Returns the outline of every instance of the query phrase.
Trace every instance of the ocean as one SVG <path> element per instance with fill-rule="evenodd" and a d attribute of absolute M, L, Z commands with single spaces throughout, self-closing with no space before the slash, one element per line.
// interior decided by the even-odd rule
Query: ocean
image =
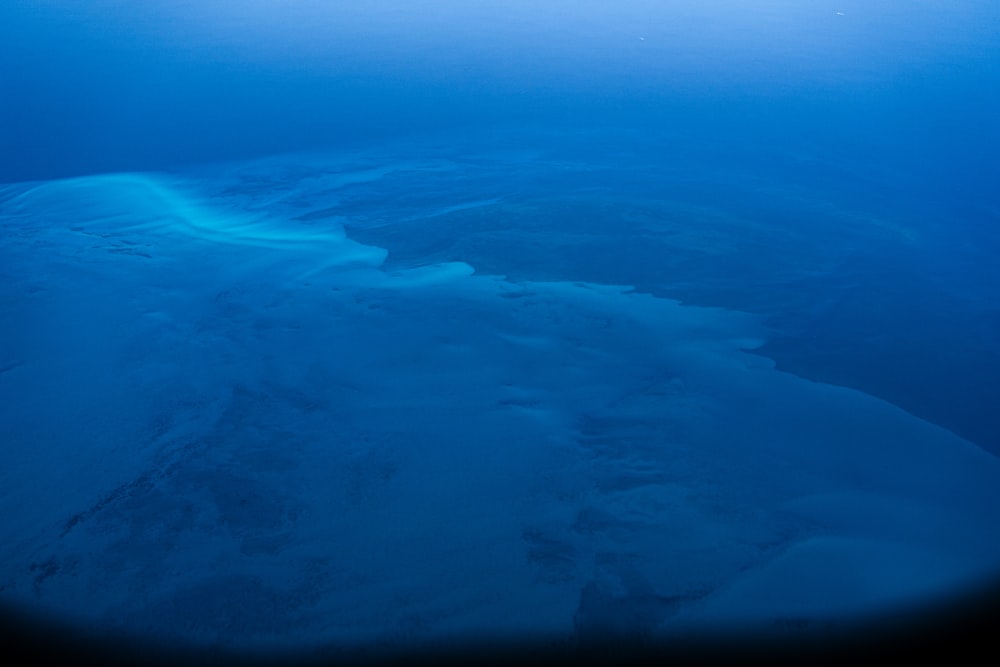
<path fill-rule="evenodd" d="M 1000 4 L 989 0 L 353 0 L 89 0 L 5 0 L 0 9 L 0 602 L 12 619 L 84 639 L 237 655 L 365 656 L 488 646 L 638 647 L 735 637 L 783 644 L 883 626 L 993 589 L 1000 573 L 1000 121 Z"/>

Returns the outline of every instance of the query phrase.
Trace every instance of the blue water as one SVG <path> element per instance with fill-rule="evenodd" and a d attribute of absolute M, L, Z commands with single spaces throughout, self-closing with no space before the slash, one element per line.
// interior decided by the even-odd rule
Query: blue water
<path fill-rule="evenodd" d="M 980 590 L 1000 575 L 1000 199 L 1000 5 L 992 1 L 647 0 L 201 1 L 6 0 L 0 13 L 0 602 L 18 614 L 67 623 L 89 635 L 246 651 L 446 647 L 478 641 L 635 642 L 724 635 L 790 638 L 858 626 Z"/>

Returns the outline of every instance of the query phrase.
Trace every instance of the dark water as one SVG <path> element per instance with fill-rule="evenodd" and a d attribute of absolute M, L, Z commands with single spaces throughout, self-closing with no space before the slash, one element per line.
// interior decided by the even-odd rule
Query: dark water
<path fill-rule="evenodd" d="M 19 613 L 66 621 L 88 634 L 230 649 L 407 648 L 504 639 L 579 643 L 602 637 L 635 642 L 736 632 L 781 639 L 855 625 L 983 588 L 1000 571 L 1000 353 L 1000 205 L 996 193 L 1000 147 L 1000 6 L 992 2 L 454 1 L 292 2 L 10 2 L 0 6 L 0 476 L 0 600 Z"/>

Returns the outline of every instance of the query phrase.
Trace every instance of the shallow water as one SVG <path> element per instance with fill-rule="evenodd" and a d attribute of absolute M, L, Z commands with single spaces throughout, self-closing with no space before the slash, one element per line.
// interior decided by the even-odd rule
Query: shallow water
<path fill-rule="evenodd" d="M 67 621 L 91 633 L 233 649 L 449 646 L 472 639 L 635 640 L 733 632 L 785 637 L 907 611 L 985 586 L 1000 570 L 998 420 L 997 205 L 986 155 L 995 146 L 996 73 L 986 65 L 998 42 L 982 25 L 996 10 L 982 2 L 958 11 L 933 1 L 905 14 L 901 2 L 822 8 L 777 1 L 723 12 L 721 3 L 617 4 L 429 3 L 418 17 L 400 3 L 379 2 L 355 13 L 306 1 L 295 6 L 155 3 L 142 8 L 15 3 L 6 9 L 7 52 L 27 65 L 0 75 L 15 95 L 4 110 L 0 266 L 0 602 Z"/>

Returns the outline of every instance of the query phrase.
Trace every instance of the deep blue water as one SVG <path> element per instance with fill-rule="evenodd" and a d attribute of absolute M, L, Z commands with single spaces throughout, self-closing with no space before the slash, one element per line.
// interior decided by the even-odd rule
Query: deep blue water
<path fill-rule="evenodd" d="M 779 640 L 866 622 L 983 588 L 1000 573 L 1000 267 L 1000 4 L 990 1 L 650 0 L 204 1 L 6 0 L 0 13 L 0 601 L 18 612 L 66 621 L 90 634 L 234 649 L 400 648 L 474 640 L 635 641 L 740 632 Z"/>

